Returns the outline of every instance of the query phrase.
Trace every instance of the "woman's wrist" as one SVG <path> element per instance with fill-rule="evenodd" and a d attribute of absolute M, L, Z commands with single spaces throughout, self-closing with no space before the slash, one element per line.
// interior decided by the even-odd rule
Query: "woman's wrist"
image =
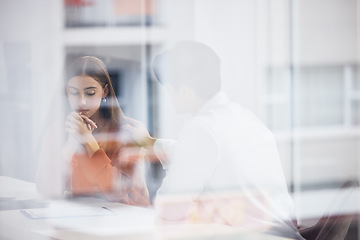
<path fill-rule="evenodd" d="M 86 142 L 85 140 L 83 144 L 90 158 L 91 157 L 95 154 L 96 150 L 97 152 L 100 148 L 100 147 L 97 142 L 95 138 L 90 134 L 90 136 L 88 136 Z"/>
<path fill-rule="evenodd" d="M 71 158 L 71 157 L 81 145 L 74 137 L 70 136 L 69 136 L 62 150 L 62 154 L 65 159 L 67 159 Z"/>

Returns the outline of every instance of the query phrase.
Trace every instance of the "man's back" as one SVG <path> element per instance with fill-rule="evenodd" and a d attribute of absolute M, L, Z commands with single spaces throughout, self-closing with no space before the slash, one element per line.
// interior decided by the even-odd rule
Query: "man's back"
<path fill-rule="evenodd" d="M 200 199 L 205 195 L 208 202 L 210 195 L 214 200 L 219 199 L 229 205 L 234 204 L 233 207 L 243 209 L 233 209 L 233 212 L 242 212 L 236 217 L 227 218 L 227 224 L 236 225 L 241 223 L 241 227 L 250 228 L 254 230 L 265 230 L 279 228 L 276 232 L 289 231 L 291 236 L 292 231 L 297 231 L 291 223 L 292 201 L 288 193 L 285 179 L 278 155 L 275 141 L 270 131 L 252 113 L 235 103 L 230 102 L 224 93 L 219 92 L 203 106 L 193 120 L 184 126 L 179 137 L 179 141 L 170 160 L 171 164 L 167 175 L 159 192 L 161 194 L 192 194 L 193 199 Z M 216 210 L 224 214 L 229 211 L 222 209 Z M 232 195 L 237 201 L 231 201 Z"/>

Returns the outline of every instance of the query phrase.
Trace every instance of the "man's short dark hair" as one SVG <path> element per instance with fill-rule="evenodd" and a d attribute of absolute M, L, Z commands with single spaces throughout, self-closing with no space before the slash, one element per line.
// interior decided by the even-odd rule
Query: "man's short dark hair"
<path fill-rule="evenodd" d="M 153 63 L 153 71 L 158 81 L 162 84 L 170 84 L 176 88 L 182 85 L 185 85 L 190 87 L 201 97 L 205 99 L 209 99 L 221 89 L 220 64 L 220 60 L 216 53 L 211 48 L 204 44 L 192 41 L 183 41 L 178 43 L 172 48 L 157 56 L 156 57 Z"/>

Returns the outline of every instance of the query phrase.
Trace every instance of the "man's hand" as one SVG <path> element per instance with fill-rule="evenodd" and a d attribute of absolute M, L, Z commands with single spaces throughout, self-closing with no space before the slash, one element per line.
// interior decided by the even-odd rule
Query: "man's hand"
<path fill-rule="evenodd" d="M 144 124 L 139 121 L 136 120 L 128 117 L 125 117 L 126 122 L 123 126 L 123 129 L 128 132 L 130 136 L 133 140 L 136 143 L 140 146 L 148 149 L 149 150 L 153 149 L 153 145 L 156 140 L 156 138 L 151 137 L 147 129 Z"/>

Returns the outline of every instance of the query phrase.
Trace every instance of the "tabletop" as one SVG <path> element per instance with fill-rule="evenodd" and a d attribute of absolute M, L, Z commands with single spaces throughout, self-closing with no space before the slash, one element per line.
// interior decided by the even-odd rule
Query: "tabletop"
<path fill-rule="evenodd" d="M 182 239 L 186 240 L 197 239 L 225 239 L 268 240 L 285 240 L 285 238 L 259 233 L 244 232 L 234 228 L 213 224 L 209 225 L 196 225 L 166 226 L 158 224 L 154 208 L 144 208 L 109 202 L 99 198 L 85 197 L 68 199 L 52 200 L 51 201 L 42 199 L 38 194 L 34 183 L 24 181 L 4 176 L 0 176 L 0 239 L 14 239 L 18 240 L 25 239 L 70 239 L 82 240 L 100 239 L 163 240 Z"/>

